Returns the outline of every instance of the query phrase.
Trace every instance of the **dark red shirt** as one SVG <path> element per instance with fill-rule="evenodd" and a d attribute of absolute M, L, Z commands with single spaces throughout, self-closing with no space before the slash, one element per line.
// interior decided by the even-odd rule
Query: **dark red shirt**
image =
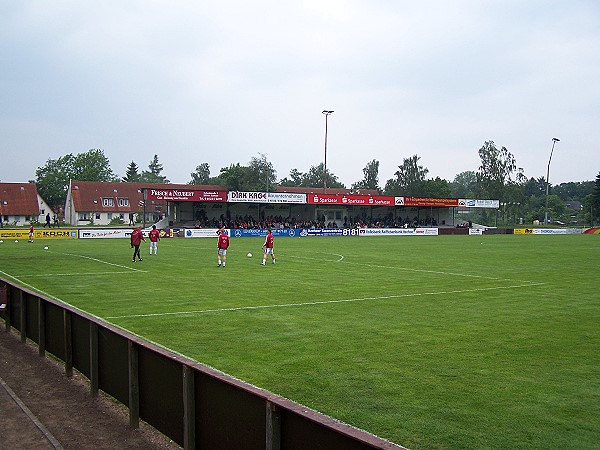
<path fill-rule="evenodd" d="M 156 229 L 154 229 L 149 232 L 149 238 L 151 242 L 157 242 L 160 238 L 160 232 Z"/>
<path fill-rule="evenodd" d="M 131 241 L 132 245 L 136 246 L 140 245 L 142 240 L 145 240 L 142 233 L 141 229 L 137 229 L 132 232 L 131 237 Z"/>
<path fill-rule="evenodd" d="M 268 248 L 273 248 L 274 244 L 274 238 L 272 234 L 270 233 L 266 236 L 265 243 L 265 247 Z"/>
<path fill-rule="evenodd" d="M 229 245 L 229 239 L 228 235 L 223 232 L 223 233 L 220 234 L 218 240 L 218 249 L 227 249 Z"/>

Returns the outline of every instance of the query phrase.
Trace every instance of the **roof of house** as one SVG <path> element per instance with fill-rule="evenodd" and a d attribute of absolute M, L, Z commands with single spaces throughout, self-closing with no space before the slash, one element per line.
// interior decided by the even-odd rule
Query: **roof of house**
<path fill-rule="evenodd" d="M 318 194 L 341 195 L 348 195 L 352 194 L 357 195 L 380 195 L 377 190 L 365 189 L 358 189 L 358 190 L 342 188 L 297 187 L 293 187 L 277 186 L 276 192 L 287 193 L 297 193 Z"/>
<path fill-rule="evenodd" d="M 37 189 L 35 183 L 0 183 L 0 214 L 5 215 L 27 215 L 36 216 L 40 214 Z"/>
<path fill-rule="evenodd" d="M 141 207 L 143 199 L 142 189 L 164 189 L 225 190 L 224 186 L 202 186 L 183 184 L 156 184 L 129 182 L 105 182 L 71 181 L 71 193 L 74 209 L 77 211 L 92 211 L 99 212 L 103 211 L 112 212 L 121 212 L 126 213 L 138 211 Z M 166 206 L 166 201 L 148 200 L 146 204 L 146 211 L 159 210 Z M 113 199 L 111 207 L 102 199 Z M 119 199 L 127 199 L 127 202 L 119 202 Z"/>

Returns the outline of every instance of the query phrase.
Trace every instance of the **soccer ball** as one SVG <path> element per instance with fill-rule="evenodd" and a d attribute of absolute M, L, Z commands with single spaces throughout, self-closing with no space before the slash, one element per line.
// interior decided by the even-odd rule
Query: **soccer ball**
<path fill-rule="evenodd" d="M 17 243 L 20 241 L 16 240 L 13 242 Z"/>
<path fill-rule="evenodd" d="M 4 243 L 3 242 L 3 240 L 0 240 L 0 244 Z"/>
<path fill-rule="evenodd" d="M 45 245 L 44 250 L 48 250 L 48 246 L 46 246 Z"/>
<path fill-rule="evenodd" d="M 247 257 L 251 258 L 249 257 L 252 257 L 252 253 L 248 253 L 247 256 Z"/>

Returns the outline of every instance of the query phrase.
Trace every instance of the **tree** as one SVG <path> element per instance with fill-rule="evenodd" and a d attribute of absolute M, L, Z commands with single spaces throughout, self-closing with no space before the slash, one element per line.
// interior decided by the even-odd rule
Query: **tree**
<path fill-rule="evenodd" d="M 516 182 L 520 183 L 524 183 L 524 176 L 521 168 L 517 169 L 516 160 L 512 154 L 503 146 L 499 151 L 493 141 L 486 141 L 483 146 L 479 149 L 479 153 L 481 164 L 477 173 L 477 177 L 478 189 L 481 196 L 495 199 L 504 200 L 505 188 L 508 182 L 512 181 L 513 174 L 516 174 Z"/>
<path fill-rule="evenodd" d="M 418 164 L 420 157 L 413 155 L 412 157 L 404 158 L 402 165 L 398 166 L 399 170 L 395 173 L 396 179 L 389 179 L 386 183 L 384 191 L 386 195 L 419 196 L 422 188 L 422 184 L 429 170 Z"/>
<path fill-rule="evenodd" d="M 144 171 L 142 172 L 140 181 L 147 183 L 164 184 L 171 183 L 166 177 L 161 175 L 162 169 L 163 171 L 163 166 L 159 163 L 158 156 L 155 154 L 153 159 L 150 163 L 148 167 L 149 171 Z"/>
<path fill-rule="evenodd" d="M 324 163 L 322 163 L 317 166 L 312 166 L 307 173 L 300 172 L 296 169 L 292 169 L 290 172 L 290 177 L 282 179 L 278 184 L 281 186 L 292 187 L 322 187 L 324 178 L 323 174 L 324 172 Z M 345 188 L 344 184 L 338 181 L 338 177 L 328 170 L 327 171 L 327 181 L 328 179 L 327 188 Z"/>
<path fill-rule="evenodd" d="M 293 187 L 302 187 L 303 175 L 305 175 L 294 168 L 290 172 L 289 178 L 283 178 L 279 183 L 280 186 Z"/>
<path fill-rule="evenodd" d="M 122 178 L 123 183 L 124 182 L 139 182 L 141 177 L 138 171 L 138 167 L 134 161 L 131 161 L 131 162 L 128 167 L 126 174 L 126 176 Z"/>
<path fill-rule="evenodd" d="M 594 189 L 591 194 L 590 203 L 592 210 L 592 219 L 600 217 L 600 171 L 596 177 Z"/>
<path fill-rule="evenodd" d="M 266 154 L 259 153 L 259 157 L 252 157 L 249 165 L 248 182 L 247 191 L 269 191 L 273 186 L 276 181 L 276 173 L 271 162 L 267 160 Z"/>
<path fill-rule="evenodd" d="M 587 181 L 583 182 L 572 182 L 562 183 L 553 187 L 553 193 L 559 196 L 562 200 L 566 201 L 573 200 L 583 201 L 586 196 L 593 192 L 595 184 L 593 181 Z"/>
<path fill-rule="evenodd" d="M 85 181 L 96 181 L 101 182 L 116 181 L 116 177 L 110 168 L 109 160 L 105 156 L 102 150 L 92 149 L 87 152 L 74 155 L 70 154 L 60 157 L 56 160 L 48 159 L 45 166 L 39 167 L 36 171 L 36 183 L 38 192 L 43 199 L 52 207 L 63 206 L 66 199 L 66 193 L 70 180 Z"/>
<path fill-rule="evenodd" d="M 210 176 L 210 168 L 208 163 L 202 163 L 196 167 L 196 171 L 191 174 L 191 181 L 187 184 L 198 185 L 204 185 L 209 184 Z"/>
<path fill-rule="evenodd" d="M 472 171 L 466 171 L 460 173 L 455 176 L 454 181 L 450 185 L 452 191 L 452 195 L 456 198 L 464 198 L 462 199 L 474 198 L 476 197 L 477 181 L 477 177 L 476 172 Z"/>
<path fill-rule="evenodd" d="M 226 186 L 228 190 L 239 191 L 246 191 L 247 181 L 249 178 L 249 168 L 238 163 L 236 165 L 232 164 L 226 168 L 221 168 L 218 178 L 220 183 Z"/>
<path fill-rule="evenodd" d="M 357 182 L 352 184 L 352 189 L 368 189 L 375 190 L 379 191 L 378 182 L 379 161 L 372 159 L 363 169 L 364 178 Z"/>
<path fill-rule="evenodd" d="M 110 163 L 102 150 L 96 149 L 90 149 L 89 151 L 75 155 L 73 163 L 73 172 L 71 178 L 75 180 L 84 181 L 90 181 L 109 182 L 118 181 L 118 177 L 114 173 L 110 167 Z"/>
<path fill-rule="evenodd" d="M 327 169 L 325 171 L 324 163 L 321 163 L 317 166 L 312 166 L 307 173 L 303 175 L 302 186 L 305 187 L 322 187 L 324 178 L 324 173 L 326 174 L 327 184 L 327 188 L 345 188 L 345 185 L 338 181 L 338 177 L 336 176 Z"/>
<path fill-rule="evenodd" d="M 37 190 L 40 196 L 52 207 L 63 205 L 66 199 L 66 193 L 73 170 L 74 155 L 68 154 L 55 160 L 48 159 L 44 167 L 39 167 L 36 171 L 36 180 Z"/>
<path fill-rule="evenodd" d="M 450 183 L 446 180 L 439 177 L 434 178 L 436 179 L 431 179 L 425 180 L 420 182 L 420 187 L 419 196 L 438 198 L 447 198 L 452 197 L 452 191 Z"/>

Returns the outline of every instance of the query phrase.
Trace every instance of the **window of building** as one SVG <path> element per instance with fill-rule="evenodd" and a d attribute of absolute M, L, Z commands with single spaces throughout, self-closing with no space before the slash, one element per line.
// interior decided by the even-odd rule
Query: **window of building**
<path fill-rule="evenodd" d="M 112 196 L 111 198 L 102 198 L 102 203 L 104 207 L 111 207 L 115 204 L 114 203 Z"/>
<path fill-rule="evenodd" d="M 95 214 L 95 218 L 96 220 L 100 220 L 101 215 L 99 212 Z"/>
<path fill-rule="evenodd" d="M 83 212 L 79 213 L 79 221 L 89 221 L 89 216 L 87 212 Z"/>
<path fill-rule="evenodd" d="M 127 198 L 118 198 L 117 201 L 118 206 L 121 207 L 128 207 L 129 205 L 129 199 Z"/>
<path fill-rule="evenodd" d="M 107 213 L 107 218 L 109 221 L 113 219 L 113 213 Z"/>

